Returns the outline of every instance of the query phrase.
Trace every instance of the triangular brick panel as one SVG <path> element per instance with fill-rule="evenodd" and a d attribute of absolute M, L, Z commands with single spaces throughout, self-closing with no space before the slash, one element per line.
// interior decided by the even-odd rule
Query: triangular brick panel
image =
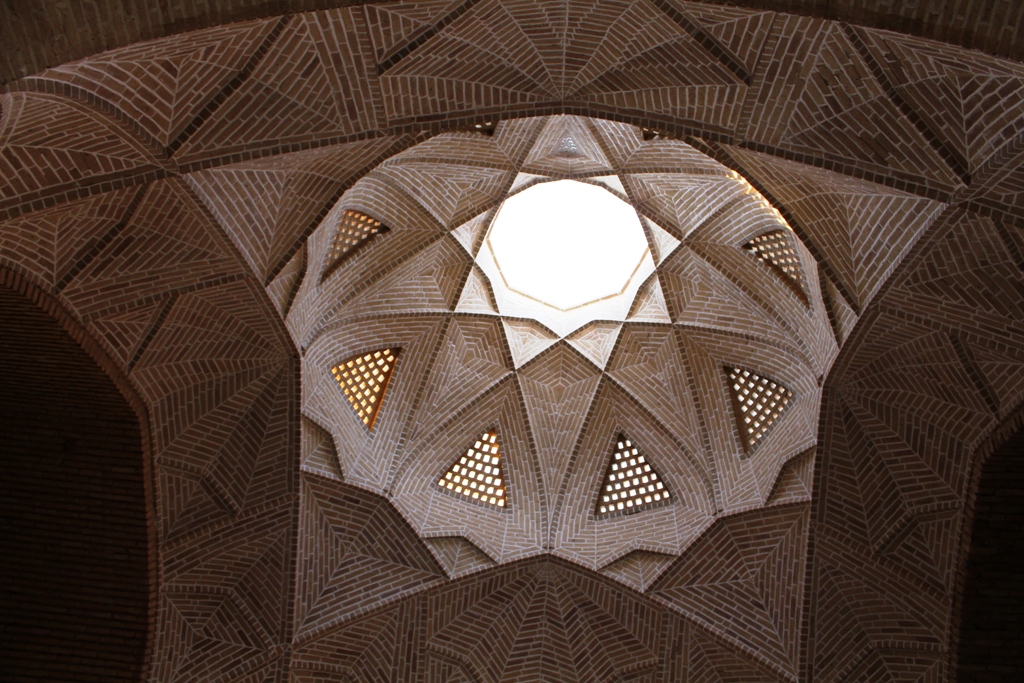
<path fill-rule="evenodd" d="M 128 224 L 67 287 L 64 294 L 81 315 L 93 315 L 119 305 L 131 304 L 139 299 L 190 286 L 199 281 L 243 273 L 243 267 L 232 253 L 231 246 L 182 180 L 174 179 L 150 184 Z M 117 296 L 102 296 L 103 291 L 117 290 Z"/>
<path fill-rule="evenodd" d="M 429 539 L 426 542 L 440 563 L 444 566 L 450 577 L 455 578 L 495 566 L 495 562 L 474 544 L 462 537 L 447 536 Z"/>
<path fill-rule="evenodd" d="M 436 163 L 417 163 L 410 161 L 401 164 L 395 163 L 388 164 L 375 171 L 376 175 L 412 194 L 442 225 L 449 229 L 455 228 L 496 203 L 508 184 L 511 174 L 504 169 Z"/>
<path fill-rule="evenodd" d="M 799 632 L 792 627 L 792 618 L 800 612 L 803 598 L 801 561 L 807 529 L 808 511 L 804 505 L 756 512 L 724 518 L 657 580 L 651 592 L 684 614 L 740 643 L 750 643 L 771 666 L 792 675 L 796 673 Z"/>
<path fill-rule="evenodd" d="M 587 415 L 600 379 L 600 372 L 560 343 L 517 374 L 535 442 L 537 453 L 546 490 L 552 492 L 558 490 Z"/>
<path fill-rule="evenodd" d="M 878 30 L 859 28 L 857 34 L 897 95 L 924 123 L 932 134 L 939 138 L 965 175 L 974 175 L 1014 131 L 1019 131 L 1024 87 L 1024 70 L 1017 64 L 977 52 L 962 51 L 945 44 Z"/>
<path fill-rule="evenodd" d="M 504 347 L 501 322 L 495 318 L 458 317 L 449 324 L 446 336 L 440 347 L 418 412 L 418 416 L 409 438 L 414 440 L 424 435 L 427 430 L 461 410 L 464 406 L 502 380 L 513 370 Z"/>
<path fill-rule="evenodd" d="M 102 248 L 103 243 L 116 233 L 138 194 L 138 189 L 130 188 L 96 195 L 83 200 L 65 203 L 4 222 L 0 231 L 0 246 L 7 262 L 16 262 L 50 286 L 64 286 L 66 278 L 78 271 Z"/>
<path fill-rule="evenodd" d="M 185 36 L 176 36 L 109 51 L 88 59 L 47 70 L 32 80 L 59 82 L 78 88 L 111 105 L 135 122 L 161 146 L 168 147 L 200 113 L 203 108 L 234 78 L 272 32 L 279 19 L 262 19 L 195 31 Z"/>
<path fill-rule="evenodd" d="M 408 525 L 386 501 L 359 489 L 313 476 L 304 475 L 300 521 L 300 537 L 303 548 L 302 573 L 311 577 L 301 586 L 296 617 L 299 634 L 323 629 L 328 625 L 384 602 L 379 592 L 390 591 L 393 596 L 414 592 L 437 582 L 444 574 L 437 562 Z M 363 582 L 368 591 L 353 593 L 342 588 L 353 581 Z"/>
<path fill-rule="evenodd" d="M 754 10 L 738 7 L 713 5 L 690 2 L 679 2 L 673 0 L 672 4 L 683 9 L 727 50 L 738 58 L 748 71 L 752 72 L 756 66 L 764 43 L 767 39 L 773 18 L 773 13 Z"/>
<path fill-rule="evenodd" d="M 437 241 L 370 285 L 342 309 L 345 315 L 392 313 L 448 312 L 452 310 L 457 302 L 460 289 L 459 285 L 472 266 L 469 257 L 453 238 L 445 238 Z"/>
<path fill-rule="evenodd" d="M 567 174 L 587 172 L 610 171 L 611 167 L 598 141 L 584 119 L 571 116 L 557 116 L 549 119 L 539 136 L 526 160 L 524 168 L 527 172 L 535 174 Z"/>
<path fill-rule="evenodd" d="M 267 293 L 281 317 L 286 318 L 305 277 L 307 265 L 305 249 L 299 249 L 266 287 Z"/>
<path fill-rule="evenodd" d="M 686 373 L 685 360 L 680 351 L 675 331 L 666 327 L 624 325 L 616 349 L 606 372 L 666 425 L 685 443 L 697 453 L 703 449 L 700 434 L 700 425 L 690 387 L 683 379 Z"/>
<path fill-rule="evenodd" d="M 374 45 L 376 61 L 380 63 L 421 35 L 461 4 L 459 0 L 429 0 L 422 2 L 401 3 L 379 6 L 368 6 L 367 11 L 372 41 Z"/>
<path fill-rule="evenodd" d="M 3 151 L 3 159 L 0 163 L 0 210 L 20 203 L 18 196 L 53 194 L 137 174 L 159 172 L 162 167 L 156 156 L 157 152 L 141 142 L 123 125 L 111 117 L 81 102 L 46 94 L 12 93 L 3 98 L 3 115 L 0 119 L 0 147 Z"/>
<path fill-rule="evenodd" d="M 365 14 L 358 8 L 342 8 L 318 13 L 293 16 L 252 74 L 214 113 L 175 155 L 183 161 L 226 155 L 261 145 L 272 145 L 307 140 L 312 136 L 324 137 L 341 136 L 373 129 L 377 122 L 376 92 L 373 74 L 373 57 L 368 42 L 361 41 L 350 27 L 357 26 L 365 33 Z M 302 64 L 302 78 L 295 78 L 296 64 Z"/>
<path fill-rule="evenodd" d="M 330 478 L 342 481 L 343 477 L 332 435 L 304 416 L 301 420 L 302 435 L 301 433 L 302 467 L 303 471 L 315 473 Z"/>
<path fill-rule="evenodd" d="M 875 184 L 793 162 L 733 148 L 732 152 L 748 171 L 779 201 L 788 209 L 839 279 L 859 307 L 866 306 L 888 276 L 923 232 L 938 216 L 944 207 L 941 203 Z"/>
<path fill-rule="evenodd" d="M 800 152 L 832 155 L 864 165 L 928 178 L 951 188 L 959 184 L 959 179 L 913 124 L 888 97 L 883 88 L 870 74 L 870 68 L 838 24 L 828 24 L 823 29 L 823 35 L 814 52 L 806 54 L 813 64 L 811 75 L 803 81 L 803 87 L 788 103 L 791 112 L 785 129 L 779 131 L 778 144 Z M 900 140 L 899 154 L 895 153 L 875 140 Z"/>
<path fill-rule="evenodd" d="M 644 551 L 634 551 L 602 568 L 601 572 L 641 592 L 645 592 L 670 565 L 676 560 L 676 556 Z"/>

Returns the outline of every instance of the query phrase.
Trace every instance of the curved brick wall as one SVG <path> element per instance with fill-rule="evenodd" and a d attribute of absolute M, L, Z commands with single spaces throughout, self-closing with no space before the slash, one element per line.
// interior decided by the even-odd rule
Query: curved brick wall
<path fill-rule="evenodd" d="M 0 6 L 0 42 L 7 46 L 0 56 L 0 84 L 52 66 L 139 41 L 241 20 L 365 3 L 355 0 L 182 0 L 178 2 L 143 0 L 96 0 L 86 3 L 47 2 L 10 2 Z M 1024 14 L 1022 5 L 1004 0 L 949 0 L 942 2 L 875 0 L 717 0 L 714 4 L 764 9 L 849 22 L 930 38 L 1019 59 L 1024 51 L 1024 31 L 1020 31 Z M 451 3 L 452 7 L 472 6 L 476 0 Z M 671 7 L 674 3 L 663 0 L 661 4 Z"/>

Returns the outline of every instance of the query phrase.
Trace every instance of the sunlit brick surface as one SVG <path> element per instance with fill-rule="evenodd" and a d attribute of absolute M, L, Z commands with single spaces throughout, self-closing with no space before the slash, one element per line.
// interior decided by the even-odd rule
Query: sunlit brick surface
<path fill-rule="evenodd" d="M 999 57 L 1022 36 L 1013 3 L 918 3 L 884 12 L 785 14 L 794 3 L 524 2 L 366 4 L 277 16 L 229 15 L 244 21 L 134 44 L 76 61 L 38 57 L 49 69 L 9 83 L 0 98 L 0 266 L 50 293 L 128 379 L 148 413 L 153 586 L 146 681 L 355 681 L 678 680 L 769 681 L 954 680 L 960 581 L 976 473 L 993 436 L 1014 428 L 1024 396 L 1024 156 L 1024 66 Z M 529 318 L 501 317 L 485 276 L 473 265 L 493 210 L 508 192 L 542 176 L 610 184 L 637 206 L 656 266 L 623 321 L 599 320 L 563 336 Z M 623 429 L 656 459 L 673 504 L 601 519 L 594 512 L 612 440 Z M 502 512 L 441 491 L 437 482 L 484 425 L 497 426 L 510 503 Z M 726 367 L 745 367 L 788 387 L 795 397 L 752 454 L 738 437 Z M 400 346 L 403 355 L 373 430 L 368 430 L 329 371 L 340 359 Z M 359 208 L 392 229 L 386 239 L 369 239 L 323 279 L 342 210 Z M 792 230 L 805 294 L 743 246 L 781 226 L 767 201 Z M 155 32 L 143 15 L 116 40 L 95 27 L 113 14 L 99 9 L 62 24 L 69 49 L 87 33 L 103 49 Z M 23 14 L 0 24 L 5 48 L 32 34 Z M 921 38 L 922 34 L 985 47 L 985 53 Z"/>
<path fill-rule="evenodd" d="M 501 508 L 506 506 L 505 486 L 500 461 L 500 448 L 497 433 L 489 431 L 484 433 L 455 462 L 438 481 L 439 487 L 456 495 L 462 495 L 471 500 Z"/>

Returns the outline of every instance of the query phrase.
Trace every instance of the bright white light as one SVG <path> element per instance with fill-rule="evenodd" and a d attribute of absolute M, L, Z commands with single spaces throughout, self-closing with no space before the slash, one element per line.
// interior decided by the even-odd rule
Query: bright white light
<path fill-rule="evenodd" d="M 506 199 L 493 223 L 477 261 L 490 277 L 501 314 L 536 318 L 561 335 L 595 319 L 624 319 L 638 287 L 654 268 L 647 241 L 635 210 L 606 189 L 574 180 L 558 180 L 535 185 Z"/>
<path fill-rule="evenodd" d="M 635 210 L 605 189 L 571 180 L 561 180 L 536 185 L 508 199 L 503 205 L 493 224 L 488 241 L 504 280 L 510 289 L 564 311 L 621 293 L 640 263 L 648 247 Z"/>

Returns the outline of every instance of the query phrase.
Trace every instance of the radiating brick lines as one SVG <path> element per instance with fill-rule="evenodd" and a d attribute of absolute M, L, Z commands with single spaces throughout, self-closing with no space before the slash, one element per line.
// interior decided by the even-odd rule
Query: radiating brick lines
<path fill-rule="evenodd" d="M 807 289 L 828 292 L 840 343 L 852 344 L 832 381 L 841 395 L 843 417 L 830 410 L 820 420 L 827 443 L 849 450 L 821 463 L 833 506 L 822 513 L 819 532 L 831 538 L 819 544 L 811 572 L 816 636 L 800 675 L 815 668 L 817 680 L 846 675 L 945 676 L 942 639 L 955 560 L 949 541 L 965 521 L 960 502 L 964 474 L 980 434 L 1014 413 L 1022 395 L 1017 257 L 1006 251 L 1016 229 L 970 213 L 941 244 L 930 247 L 927 264 L 890 286 L 885 285 L 899 263 L 931 244 L 932 220 L 957 182 L 947 157 L 933 153 L 936 137 L 969 172 L 981 174 L 976 204 L 1016 215 L 1024 202 L 1011 160 L 1016 128 L 1018 66 L 929 42 L 856 28 L 870 55 L 833 23 L 688 3 L 683 10 L 739 59 L 752 77 L 749 97 L 741 95 L 748 85 L 673 85 L 670 91 L 654 87 L 642 70 L 666 66 L 666 55 L 691 60 L 697 74 L 715 78 L 714 64 L 682 36 L 660 47 L 616 61 L 602 51 L 619 44 L 618 36 L 600 45 L 567 42 L 569 55 L 588 56 L 571 69 L 592 68 L 578 80 L 595 90 L 593 113 L 652 118 L 669 129 L 719 135 L 737 129 L 731 153 L 758 186 L 767 188 L 827 267 L 826 279 Z M 211 530 L 224 530 L 218 539 L 262 534 L 277 540 L 269 519 L 288 511 L 274 502 L 294 492 L 297 460 L 283 457 L 299 408 L 280 397 L 298 395 L 285 358 L 291 352 L 257 286 L 280 274 L 271 287 L 296 340 L 316 340 L 312 329 L 324 311 L 308 300 L 316 277 L 303 278 L 302 259 L 289 261 L 297 242 L 342 186 L 325 180 L 336 171 L 313 173 L 315 179 L 296 182 L 275 170 L 212 169 L 179 185 L 176 180 L 146 186 L 156 173 L 172 173 L 131 130 L 84 100 L 17 91 L 3 97 L 0 145 L 23 167 L 4 176 L 14 189 L 7 207 L 28 221 L 3 224 L 5 263 L 60 280 L 73 272 L 65 287 L 67 304 L 130 370 L 151 402 L 160 427 L 156 441 L 168 446 L 161 452 L 156 496 L 161 502 L 159 525 L 169 542 L 168 566 L 194 561 L 220 572 L 220 565 L 208 558 L 223 550 Z M 685 380 L 706 396 L 721 392 L 718 403 L 706 398 L 694 410 L 692 424 L 718 424 L 731 416 L 722 385 L 721 363 L 736 360 L 740 345 L 769 354 L 749 337 L 737 337 L 725 345 L 693 332 L 693 326 L 714 321 L 721 329 L 727 317 L 767 316 L 743 334 L 772 329 L 780 349 L 793 334 L 808 341 L 805 351 L 816 374 L 826 375 L 835 357 L 831 336 L 821 336 L 820 321 L 801 318 L 766 272 L 747 279 L 728 252 L 743 256 L 739 242 L 701 243 L 699 250 L 668 241 L 658 291 L 665 297 L 665 311 L 642 325 L 685 328 L 662 353 L 690 370 Z M 564 414 L 588 423 L 564 439 L 537 438 L 530 415 L 522 441 L 548 451 L 546 463 L 556 463 L 540 478 L 559 481 L 558 452 L 572 452 L 574 438 L 590 438 L 590 424 L 613 412 L 613 399 L 628 406 L 650 431 L 662 430 L 667 401 L 640 373 L 625 374 L 615 355 L 640 325 L 546 347 L 517 346 L 510 370 L 505 358 L 492 358 L 507 406 Z M 267 586 L 258 609 L 242 595 L 244 588 L 209 590 L 204 584 L 175 584 L 162 604 L 157 676 L 187 677 L 189 672 L 228 677 L 280 674 L 280 646 L 289 636 L 274 634 L 290 570 L 279 570 L 282 546 L 260 557 L 270 574 L 248 573 L 236 586 Z M 303 146 L 317 146 L 348 133 L 312 133 L 308 123 L 257 118 L 267 113 L 245 110 L 228 101 L 197 133 L 188 153 L 197 165 L 228 162 L 286 165 L 303 154 L 280 154 Z M 807 499 L 808 472 L 793 464 L 792 453 L 773 454 L 766 446 L 751 458 L 751 464 L 733 470 L 734 451 L 723 459 L 711 429 L 712 444 L 660 436 L 665 446 L 684 451 L 731 491 L 770 499 L 779 510 Z M 690 616 L 672 626 L 680 664 L 695 681 L 703 676 L 775 679 L 783 658 L 766 667 L 764 655 L 739 654 L 752 632 L 720 632 L 710 618 L 695 627 Z M 473 226 L 393 277 L 406 278 L 410 272 L 423 283 L 446 283 L 428 306 L 411 314 L 449 319 L 471 269 L 454 255 L 473 250 Z M 643 139 L 608 121 L 587 124 L 603 144 L 601 163 L 632 173 L 662 174 L 673 157 L 648 147 L 635 154 Z M 475 116 L 478 93 L 451 87 L 418 104 L 403 100 L 405 93 L 374 94 L 375 75 L 346 92 L 370 94 L 350 122 L 382 106 L 403 117 L 419 107 L 445 117 L 457 112 Z M 464 148 L 464 159 L 493 164 L 496 178 L 522 163 L 530 146 L 531 122 L 510 122 L 511 108 L 494 118 L 502 119 L 493 138 L 471 134 L 482 145 Z M 381 335 L 397 307 L 365 305 L 366 293 L 349 286 L 365 279 L 382 257 L 389 268 L 425 243 L 411 238 L 385 258 L 380 251 L 340 273 L 329 284 L 333 292 L 351 292 L 351 312 Z M 368 463 L 400 441 L 403 428 L 388 426 L 381 443 L 354 459 L 341 432 L 335 472 L 325 446 L 308 452 L 307 476 L 333 481 L 351 476 L 360 483 L 378 479 L 367 474 Z M 658 577 L 662 548 L 603 553 L 593 565 L 643 591 Z M 396 625 L 422 610 L 411 597 L 405 611 L 367 616 L 367 629 L 387 668 L 413 647 Z M 277 92 L 312 62 L 296 58 L 316 51 L 290 34 L 282 37 L 282 52 L 267 55 L 265 69 L 249 79 Z M 425 194 L 408 213 L 440 233 L 463 224 L 456 196 Z M 690 288 L 688 276 L 699 271 L 706 283 L 740 278 L 739 294 L 730 290 L 732 313 L 709 306 L 708 290 Z M 813 64 L 816 80 L 801 95 L 776 96 L 767 73 L 787 74 Z M 131 184 L 144 189 L 138 216 L 117 232 L 114 207 L 121 206 L 116 183 Z M 539 400 L 539 388 L 501 378 L 514 371 L 544 386 L 549 378 L 571 370 L 571 381 Z M 402 415 L 433 385 L 425 369 L 410 374 Z M 446 661 L 437 649 L 421 655 L 423 666 L 473 671 L 472 657 Z M 295 657 L 304 678 L 330 658 L 328 647 Z M 183 259 L 179 272 L 151 271 L 147 250 Z M 619 36 L 645 14 L 639 8 L 610 22 L 610 35 Z M 353 55 L 376 54 L 368 30 L 354 29 Z M 424 335 L 440 345 L 444 332 L 422 318 L 402 318 L 401 325 L 423 324 Z M 847 520 L 863 514 L 867 537 L 846 542 Z M 395 72 L 437 51 L 429 42 L 398 61 Z M 61 132 L 40 145 L 35 124 L 49 116 Z M 230 224 L 238 209 L 248 205 L 260 229 Z M 385 287 L 386 276 L 371 293 L 399 301 L 409 287 Z M 187 184 L 220 223 L 230 242 L 195 202 L 197 197 L 175 192 Z M 619 373 L 618 392 L 590 388 L 609 373 Z M 338 604 L 329 602 L 312 622 L 311 633 L 330 620 Z M 480 354 L 464 353 L 464 364 L 491 377 Z M 396 11 L 434 22 L 432 9 L 416 6 Z M 706 533 L 694 519 L 692 528 L 675 521 L 674 534 Z M 510 342 L 504 322 L 492 319 L 498 344 Z M 562 590 L 544 582 L 545 604 L 554 604 Z M 467 193 L 463 207 L 477 204 L 492 188 Z M 417 525 L 407 535 L 460 532 Z M 75 132 L 101 131 L 92 149 Z M 328 103 L 335 84 L 308 92 Z M 559 639 L 557 623 L 532 632 Z M 417 352 L 430 359 L 440 348 L 425 342 Z M 884 140 L 856 134 L 873 128 L 891 135 Z M 800 33 L 819 36 L 818 45 L 799 44 Z M 500 570 L 471 570 L 483 583 Z M 439 37 L 461 30 L 456 20 L 438 31 Z M 815 415 L 800 416 L 813 440 Z M 231 59 L 217 57 L 214 71 L 230 68 Z M 224 443 L 230 438 L 240 445 L 236 460 Z M 858 314 L 874 332 L 857 334 Z M 721 612 L 729 629 L 740 612 Z M 698 207 L 713 196 L 708 192 L 687 204 Z M 900 347 L 886 359 L 875 357 L 885 347 Z M 500 131 L 515 128 L 525 140 L 515 140 Z M 765 527 L 776 524 L 782 512 L 764 517 Z M 425 168 L 436 162 L 428 154 L 416 158 Z M 441 65 L 423 71 L 424 78 L 437 77 Z M 305 31 L 338 23 L 304 23 Z M 316 252 L 309 270 L 317 270 L 323 251 Z M 557 64 L 556 48 L 540 62 Z M 861 99 L 843 103 L 841 95 L 849 91 Z M 564 659 L 567 672 L 588 676 Z M 185 546 L 210 544 L 188 556 Z M 475 22 L 473 8 L 457 21 Z M 261 194 L 275 197 L 266 203 L 250 201 Z M 291 474 L 279 481 L 274 473 L 284 467 Z M 484 152 L 488 139 L 502 154 Z M 889 84 L 872 70 L 872 56 Z M 111 236 L 94 250 L 96 235 Z M 774 315 L 789 319 L 779 331 Z M 584 17 L 592 26 L 608 17 Z M 46 242 L 40 252 L 28 236 Z M 75 244 L 64 239 L 77 233 L 83 242 Z M 418 540 L 396 552 L 412 552 Z"/>
<path fill-rule="evenodd" d="M 692 364 L 689 352 L 683 354 L 660 277 L 652 277 L 639 294 L 625 326 L 597 324 L 565 340 L 530 319 L 501 318 L 487 302 L 487 286 L 473 270 L 468 274 L 438 257 L 457 243 L 457 254 L 468 255 L 479 241 L 495 195 L 471 197 L 466 208 L 483 214 L 456 227 L 445 239 L 424 242 L 392 270 L 385 269 L 368 289 L 344 294 L 340 307 L 332 278 L 299 294 L 295 308 L 326 317 L 293 319 L 306 330 L 308 363 L 330 351 L 326 341 L 345 329 L 346 344 L 357 344 L 363 327 L 374 336 L 400 323 L 392 315 L 406 311 L 435 319 L 440 336 L 424 339 L 416 360 L 431 366 L 426 377 L 402 381 L 403 393 L 418 402 L 404 427 L 395 422 L 389 435 L 365 439 L 340 424 L 343 471 L 372 489 L 387 494 L 426 538 L 461 536 L 499 564 L 535 554 L 537 534 L 573 560 L 596 569 L 628 551 L 634 542 L 626 524 L 595 525 L 595 499 L 607 463 L 582 465 L 592 448 L 579 440 L 613 438 L 588 426 L 590 419 L 605 427 L 610 419 L 668 454 L 653 495 L 684 499 L 678 510 L 652 512 L 637 537 L 666 553 L 676 552 L 705 529 L 714 471 L 742 451 L 734 441 L 709 455 L 702 432 L 734 429 L 729 411 L 710 423 L 699 414 L 728 410 L 728 393 L 710 356 Z M 752 192 L 729 171 L 677 141 L 643 141 L 635 128 L 572 117 L 553 117 L 535 123 L 536 138 L 516 155 L 529 178 L 543 172 L 602 173 L 594 182 L 612 183 L 620 193 L 645 178 L 652 187 L 683 188 L 689 193 L 679 211 L 699 210 L 702 217 Z M 452 170 L 455 178 L 485 178 L 492 168 L 510 179 L 516 167 L 505 153 L 522 127 L 503 120 L 491 139 L 450 133 L 404 151 L 352 187 L 337 206 L 358 205 L 371 216 L 382 210 L 397 218 L 387 239 L 407 245 L 428 213 L 432 230 L 445 226 L 444 198 L 430 193 L 445 190 L 445 175 Z M 453 495 L 437 496 L 439 486 L 463 486 L 464 472 L 452 470 L 452 455 L 480 434 L 459 435 L 475 421 L 494 424 L 510 443 L 501 460 L 519 470 L 501 477 L 510 481 L 511 515 L 500 521 L 483 518 Z M 708 282 L 699 297 L 685 277 L 672 280 L 671 300 L 681 323 L 714 335 L 734 330 L 758 339 L 765 334 L 764 309 L 739 287 L 722 288 L 724 274 Z M 785 461 L 814 441 L 799 417 L 767 456 L 737 469 L 729 465 L 721 472 L 730 506 L 762 504 Z M 734 279 L 741 280 L 762 268 L 742 252 L 730 222 L 696 219 L 683 237 L 736 254 Z M 305 408 L 320 421 L 337 419 L 336 399 L 312 386 Z M 696 406 L 700 392 L 687 387 L 686 373 L 709 374 L 705 385 L 721 395 L 707 406 Z M 329 218 L 314 235 L 315 250 L 328 250 L 335 218 Z M 799 334 L 813 334 L 804 322 L 800 333 L 780 322 L 778 343 L 790 347 Z M 755 201 L 747 208 L 767 224 L 779 226 L 777 215 Z M 664 248 L 663 272 L 673 272 L 683 247 Z M 692 165 L 694 182 L 678 181 L 668 168 Z M 806 317 L 806 306 L 778 307 L 773 315 Z M 517 445 L 512 418 L 529 432 L 528 441 Z M 648 169 L 655 162 L 658 173 L 640 177 L 618 169 Z M 435 301 L 434 290 L 457 282 L 457 288 Z M 524 545 L 516 547 L 508 539 L 513 528 Z M 353 259 L 357 268 L 379 250 Z M 718 310 L 718 325 L 709 326 L 707 315 Z M 469 515 L 475 520 L 467 531 L 458 524 Z M 598 391 L 610 379 L 621 388 Z M 464 168 L 454 163 L 464 156 L 473 162 Z M 598 552 L 580 550 L 593 540 Z M 400 437 L 397 450 L 386 446 Z M 500 528 L 505 538 L 489 536 Z"/>

